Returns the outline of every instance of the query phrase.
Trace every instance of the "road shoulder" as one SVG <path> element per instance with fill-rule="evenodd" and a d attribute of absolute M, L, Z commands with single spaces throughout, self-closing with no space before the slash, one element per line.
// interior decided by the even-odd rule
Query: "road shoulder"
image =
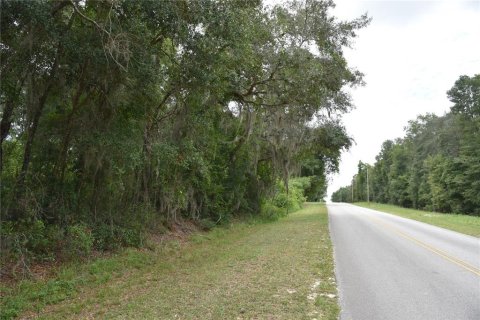
<path fill-rule="evenodd" d="M 391 205 L 375 203 L 360 202 L 358 203 L 353 203 L 353 205 L 375 210 L 422 222 L 447 229 L 479 238 L 480 236 L 480 217 L 467 215 L 438 213 L 399 207 Z"/>

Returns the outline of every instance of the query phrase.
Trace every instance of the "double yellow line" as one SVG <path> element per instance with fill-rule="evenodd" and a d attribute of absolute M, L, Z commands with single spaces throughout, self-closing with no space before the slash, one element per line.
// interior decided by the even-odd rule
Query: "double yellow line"
<path fill-rule="evenodd" d="M 391 230 L 400 236 L 411 241 L 424 248 L 451 262 L 463 268 L 464 269 L 469 271 L 478 276 L 480 276 L 480 269 L 464 261 L 454 257 L 443 251 L 421 241 L 401 231 L 392 225 L 383 221 L 380 219 L 373 217 L 367 217 L 375 223 L 383 226 Z"/>

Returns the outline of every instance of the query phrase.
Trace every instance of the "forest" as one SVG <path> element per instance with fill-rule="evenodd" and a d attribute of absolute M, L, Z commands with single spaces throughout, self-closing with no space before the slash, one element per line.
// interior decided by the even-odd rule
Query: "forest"
<path fill-rule="evenodd" d="M 383 143 L 374 165 L 361 162 L 358 165 L 358 172 L 352 179 L 352 184 L 339 189 L 332 196 L 333 202 L 344 202 L 371 201 L 392 204 L 404 207 L 447 213 L 459 213 L 480 216 L 480 74 L 472 76 L 460 76 L 446 95 L 453 104 L 449 112 L 442 116 L 427 114 L 409 122 L 405 129 L 405 137 L 394 141 L 388 140 Z"/>
<path fill-rule="evenodd" d="M 148 232 L 165 232 L 186 220 L 206 229 L 245 216 L 273 219 L 299 207 L 304 200 L 319 201 L 325 196 L 327 175 L 337 170 L 341 151 L 349 148 L 352 142 L 341 122 L 342 115 L 352 109 L 352 103 L 344 88 L 362 85 L 362 73 L 348 65 L 342 51 L 351 45 L 357 30 L 370 23 L 366 15 L 352 21 L 340 21 L 330 15 L 333 1 L 292 1 L 268 7 L 260 0 L 78 1 L 21 1 L 9 0 L 1 2 L 0 185 L 2 261 L 12 259 L 25 270 L 31 261 L 65 259 L 87 256 L 94 250 L 110 250 L 125 246 L 142 246 Z"/>

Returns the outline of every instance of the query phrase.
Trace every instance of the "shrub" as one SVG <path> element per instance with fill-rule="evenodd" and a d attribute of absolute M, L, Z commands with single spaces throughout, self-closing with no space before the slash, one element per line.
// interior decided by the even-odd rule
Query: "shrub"
<path fill-rule="evenodd" d="M 145 240 L 145 235 L 143 231 L 138 227 L 123 227 L 115 225 L 100 224 L 93 229 L 94 245 L 96 249 L 105 251 L 108 250 L 115 250 L 121 247 L 141 247 Z"/>
<path fill-rule="evenodd" d="M 305 194 L 305 190 L 310 187 L 310 177 L 303 177 L 299 178 L 294 178 L 289 181 L 289 190 L 288 195 L 284 184 L 279 179 L 276 184 L 277 193 L 270 199 L 268 199 L 262 204 L 260 212 L 260 217 L 269 220 L 275 220 L 287 214 L 287 212 L 292 212 L 300 209 L 306 200 Z"/>
<path fill-rule="evenodd" d="M 65 241 L 65 252 L 67 257 L 72 258 L 80 257 L 84 257 L 88 256 L 91 252 L 93 247 L 94 240 L 92 232 L 86 225 L 80 224 L 75 224 L 77 225 L 69 226 L 67 229 Z"/>
<path fill-rule="evenodd" d="M 260 218 L 263 220 L 270 221 L 274 221 L 286 215 L 286 210 L 283 208 L 279 207 L 271 202 L 272 201 L 267 201 L 262 204 L 260 214 Z"/>
<path fill-rule="evenodd" d="M 10 256 L 17 260 L 20 258 L 26 262 L 30 260 L 53 260 L 60 247 L 63 235 L 61 229 L 55 225 L 46 225 L 42 220 L 32 220 L 34 221 L 6 222 L 2 222 L 0 234 L 2 245 L 2 252 L 6 252 Z"/>

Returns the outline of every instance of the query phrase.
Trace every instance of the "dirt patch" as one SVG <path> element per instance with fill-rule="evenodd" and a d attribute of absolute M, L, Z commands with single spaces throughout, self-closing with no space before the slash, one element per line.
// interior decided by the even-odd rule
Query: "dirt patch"
<path fill-rule="evenodd" d="M 202 232 L 201 227 L 197 224 L 190 220 L 178 220 L 168 224 L 168 231 L 163 233 L 150 233 L 147 237 L 150 243 L 155 245 L 159 245 L 161 246 L 170 241 L 176 240 L 182 243 L 187 242 L 192 234 Z"/>

